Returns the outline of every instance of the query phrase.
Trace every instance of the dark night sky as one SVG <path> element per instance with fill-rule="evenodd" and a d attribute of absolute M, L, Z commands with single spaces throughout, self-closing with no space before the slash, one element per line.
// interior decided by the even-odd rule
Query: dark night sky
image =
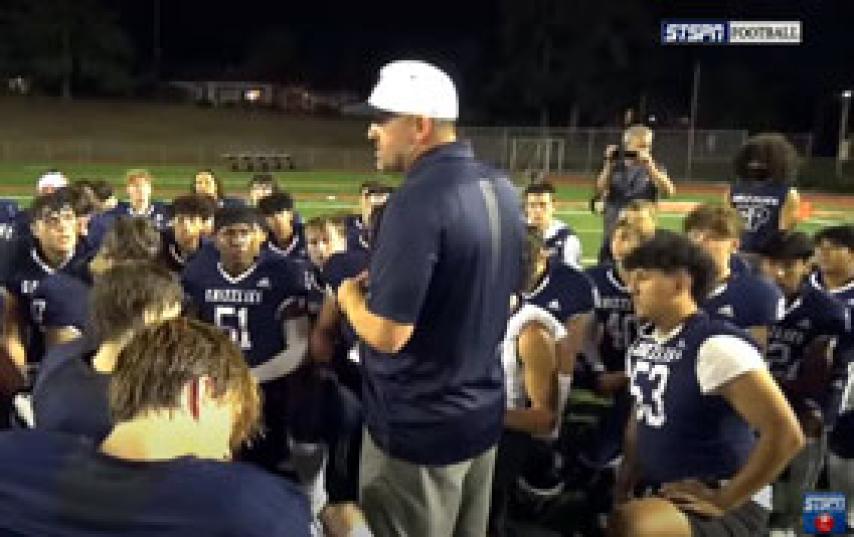
<path fill-rule="evenodd" d="M 275 75 L 282 80 L 303 82 L 315 88 L 346 89 L 367 93 L 380 65 L 388 60 L 406 56 L 432 60 L 447 68 L 459 82 L 464 109 L 480 100 L 482 87 L 502 60 L 496 49 L 508 2 L 529 2 L 535 4 L 544 0 L 435 0 L 431 2 L 301 2 L 285 1 L 213 2 L 201 0 L 161 0 L 163 77 L 212 76 L 230 69 L 238 70 L 252 44 L 273 34 L 295 52 L 286 71 Z M 729 127 L 723 118 L 729 99 L 739 110 L 760 107 L 751 120 L 755 128 L 775 127 L 784 130 L 830 130 L 838 107 L 838 91 L 854 83 L 854 2 L 847 0 L 686 1 L 546 0 L 569 3 L 575 28 L 584 28 L 587 20 L 596 16 L 595 3 L 642 10 L 651 60 L 668 67 L 647 86 L 651 102 L 673 103 L 686 109 L 690 96 L 692 64 L 699 59 L 703 67 L 702 101 L 700 121 L 710 126 Z M 803 21 L 804 44 L 797 47 L 659 47 L 659 21 L 663 18 L 699 18 Z M 124 27 L 132 33 L 138 63 L 144 64 L 151 59 L 152 0 L 107 0 L 119 14 Z"/>

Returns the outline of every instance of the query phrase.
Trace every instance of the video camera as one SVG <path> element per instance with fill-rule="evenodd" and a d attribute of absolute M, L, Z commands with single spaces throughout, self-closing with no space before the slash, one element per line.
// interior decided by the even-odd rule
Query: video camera
<path fill-rule="evenodd" d="M 617 146 L 613 151 L 612 150 L 606 158 L 607 160 L 619 162 L 627 158 L 633 158 L 633 159 L 638 157 L 638 152 L 634 150 L 625 149 L 624 145 Z"/>

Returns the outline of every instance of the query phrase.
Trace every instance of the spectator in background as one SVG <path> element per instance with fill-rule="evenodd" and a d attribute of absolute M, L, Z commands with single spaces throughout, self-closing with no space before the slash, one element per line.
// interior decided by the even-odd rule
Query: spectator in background
<path fill-rule="evenodd" d="M 604 228 L 603 243 L 599 255 L 600 261 L 610 259 L 610 239 L 613 229 L 622 209 L 633 200 L 645 200 L 656 203 L 660 197 L 669 197 L 674 194 L 675 188 L 665 169 L 655 162 L 651 155 L 653 131 L 644 125 L 634 125 L 624 130 L 622 146 L 611 145 L 606 148 L 604 165 L 597 178 L 595 188 L 595 197 L 604 201 Z"/>
<path fill-rule="evenodd" d="M 337 292 L 338 305 L 362 341 L 364 381 L 363 404 L 367 431 L 364 437 L 360 480 L 361 498 L 370 526 L 376 535 L 461 536 L 485 535 L 496 445 L 503 429 L 504 407 L 503 377 L 497 351 L 506 327 L 511 295 L 522 281 L 522 252 L 525 234 L 517 193 L 508 179 L 475 160 L 471 147 L 457 140 L 458 97 L 453 81 L 435 66 L 419 61 L 397 61 L 384 66 L 368 102 L 375 115 L 368 132 L 376 147 L 376 167 L 381 171 L 406 173 L 403 184 L 389 200 L 371 257 L 367 289 L 362 278 L 344 280 Z"/>
<path fill-rule="evenodd" d="M 111 213 L 116 216 L 144 217 L 150 219 L 157 229 L 163 229 L 168 226 L 171 220 L 168 205 L 152 200 L 152 188 L 153 178 L 149 170 L 139 169 L 131 169 L 126 174 L 126 190 L 128 197 L 128 201 L 119 202 L 116 207 Z"/>
<path fill-rule="evenodd" d="M 253 206 L 258 206 L 261 199 L 265 197 L 280 191 L 279 186 L 274 176 L 268 173 L 263 173 L 259 174 L 254 174 L 251 178 L 248 184 L 248 192 L 249 204 Z"/>
<path fill-rule="evenodd" d="M 554 217 L 556 191 L 553 185 L 548 182 L 542 181 L 528 185 L 524 192 L 524 197 L 526 216 L 529 224 L 535 226 L 542 234 L 545 246 L 548 250 L 550 256 L 563 263 L 577 268 L 581 268 L 582 249 L 580 240 L 573 230 L 562 221 Z"/>
<path fill-rule="evenodd" d="M 361 183 L 359 194 L 359 214 L 349 216 L 346 220 L 347 249 L 367 251 L 369 247 L 369 228 L 370 215 L 375 207 L 385 204 L 394 189 L 390 186 L 377 181 L 372 180 Z"/>
<path fill-rule="evenodd" d="M 216 201 L 218 208 L 227 207 L 237 207 L 245 205 L 244 201 L 240 199 L 226 196 L 222 179 L 218 176 L 210 168 L 196 171 L 191 188 L 191 192 L 195 194 L 202 194 L 210 196 Z"/>
<path fill-rule="evenodd" d="M 306 499 L 288 482 L 244 464 L 227 462 L 232 452 L 257 431 L 260 405 L 258 391 L 240 352 L 221 329 L 180 317 L 140 331 L 121 351 L 110 379 L 107 397 L 115 426 L 98 448 L 69 435 L 35 431 L 6 432 L 0 438 L 0 531 L 20 535 L 69 535 L 101 533 L 112 535 L 209 535 L 254 537 L 309 537 L 312 522 Z"/>
<path fill-rule="evenodd" d="M 797 174 L 798 160 L 797 151 L 781 133 L 765 133 L 751 137 L 739 151 L 734 159 L 735 180 L 725 194 L 725 202 L 733 206 L 741 215 L 745 227 L 741 235 L 740 248 L 755 266 L 757 260 L 757 253 L 769 238 L 779 231 L 792 231 L 800 219 L 800 196 L 797 190 L 792 186 Z"/>

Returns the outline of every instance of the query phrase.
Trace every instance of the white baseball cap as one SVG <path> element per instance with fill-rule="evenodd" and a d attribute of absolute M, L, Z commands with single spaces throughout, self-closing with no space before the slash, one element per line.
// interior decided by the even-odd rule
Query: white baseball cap
<path fill-rule="evenodd" d="M 401 114 L 416 115 L 445 120 L 456 120 L 458 116 L 458 97 L 454 83 L 445 72 L 426 62 L 413 60 L 400 60 L 385 65 L 380 72 L 379 80 L 372 91 L 367 104 L 376 110 Z"/>
<path fill-rule="evenodd" d="M 49 188 L 54 189 L 65 187 L 68 185 L 68 180 L 61 172 L 55 171 L 51 171 L 41 175 L 37 182 L 37 191 L 41 191 Z"/>

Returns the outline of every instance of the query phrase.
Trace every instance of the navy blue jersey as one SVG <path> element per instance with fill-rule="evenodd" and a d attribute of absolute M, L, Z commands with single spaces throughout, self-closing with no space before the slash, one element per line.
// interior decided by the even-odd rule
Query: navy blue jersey
<path fill-rule="evenodd" d="M 234 341 L 243 352 L 251 368 L 268 361 L 287 346 L 283 322 L 288 318 L 307 314 L 310 302 L 317 303 L 320 299 L 314 281 L 306 265 L 287 258 L 275 257 L 262 257 L 245 272 L 237 277 L 226 273 L 220 262 L 205 257 L 195 259 L 189 263 L 182 276 L 183 287 L 200 319 L 227 330 Z"/>
<path fill-rule="evenodd" d="M 729 266 L 730 272 L 734 274 L 747 273 L 755 272 L 753 268 L 742 256 L 737 253 L 730 256 Z"/>
<path fill-rule="evenodd" d="M 834 360 L 831 375 L 831 383 L 826 412 L 830 414 L 828 421 L 833 424 L 828 436 L 828 448 L 838 456 L 848 458 L 854 458 L 854 360 L 852 360 L 852 348 L 851 335 L 847 334 L 845 338 L 838 342 L 834 351 Z M 854 280 L 840 287 L 829 289 L 820 272 L 817 271 L 810 275 L 809 284 L 816 289 L 823 290 L 847 308 L 850 316 L 854 307 Z"/>
<path fill-rule="evenodd" d="M 347 240 L 347 249 L 355 251 L 363 251 L 367 252 L 370 248 L 369 243 L 369 232 L 367 224 L 363 221 L 360 215 L 351 215 L 345 219 Z"/>
<path fill-rule="evenodd" d="M 746 329 L 753 327 L 769 327 L 777 322 L 782 318 L 785 307 L 785 300 L 778 287 L 764 278 L 747 272 L 734 273 L 724 282 L 716 286 L 701 306 L 710 316 L 727 320 L 739 328 Z"/>
<path fill-rule="evenodd" d="M 781 211 L 790 190 L 788 185 L 765 181 L 737 181 L 731 187 L 729 196 L 731 205 L 740 213 L 744 224 L 744 229 L 741 236 L 741 250 L 748 252 L 756 252 L 768 239 L 771 235 L 779 230 Z"/>
<path fill-rule="evenodd" d="M 33 296 L 34 307 L 41 308 L 41 315 L 34 316 L 34 320 L 41 329 L 71 327 L 83 332 L 88 322 L 89 304 L 89 293 L 91 286 L 91 281 L 87 278 L 62 272 L 55 272 L 42 280 Z"/>
<path fill-rule="evenodd" d="M 0 199 L 0 240 L 9 239 L 14 236 L 15 224 L 15 218 L 19 211 L 17 202 L 5 199 Z"/>
<path fill-rule="evenodd" d="M 311 516 L 307 500 L 295 486 L 287 481 L 247 465 L 185 457 L 153 462 L 127 461 L 100 453 L 89 441 L 66 434 L 38 431 L 7 431 L 0 434 L 0 534 L 79 537 L 97 535 L 179 537 L 196 536 L 285 537 L 306 537 L 310 535 Z"/>
<path fill-rule="evenodd" d="M 120 201 L 115 208 L 111 211 L 116 217 L 121 216 L 140 217 L 149 218 L 158 230 L 164 229 L 171 224 L 172 216 L 172 209 L 170 204 L 161 202 L 152 201 L 147 211 L 143 214 L 137 214 L 132 208 L 128 201 Z"/>
<path fill-rule="evenodd" d="M 17 214 L 19 210 L 18 204 L 16 201 L 8 199 L 0 199 L 0 223 L 5 223 L 12 222 Z"/>
<path fill-rule="evenodd" d="M 602 329 L 602 337 L 598 349 L 602 367 L 606 372 L 625 371 L 625 358 L 627 349 L 637 337 L 639 322 L 634 314 L 631 296 L 627 287 L 620 277 L 616 269 L 613 265 L 606 263 L 588 269 L 586 273 L 593 283 L 597 291 L 598 301 L 595 310 L 595 321 Z"/>
<path fill-rule="evenodd" d="M 781 320 L 773 325 L 769 333 L 769 344 L 766 354 L 771 372 L 778 381 L 793 381 L 798 378 L 807 347 L 820 338 L 837 338 L 849 334 L 851 326 L 850 313 L 843 304 L 836 300 L 825 291 L 815 287 L 806 281 L 797 296 L 786 304 L 786 309 Z"/>
<path fill-rule="evenodd" d="M 546 231 L 544 235 L 544 244 L 550 257 L 569 265 L 580 268 L 581 266 L 581 243 L 576 233 L 568 225 L 561 221 L 556 220 Z"/>
<path fill-rule="evenodd" d="M 529 293 L 522 293 L 523 302 L 536 305 L 552 314 L 560 323 L 564 324 L 572 317 L 578 314 L 592 312 L 596 302 L 595 292 L 593 283 L 585 273 L 571 266 L 550 259 L 546 273 L 535 289 Z"/>
<path fill-rule="evenodd" d="M 246 201 L 240 198 L 228 196 L 226 196 L 217 200 L 217 204 L 219 208 L 241 207 L 246 206 Z"/>
<path fill-rule="evenodd" d="M 58 431 L 85 437 L 99 444 L 104 439 L 112 428 L 108 402 L 108 390 L 110 375 L 98 372 L 93 368 L 92 361 L 97 350 L 97 343 L 90 337 L 85 336 L 57 346 L 47 352 L 42 364 L 33 389 L 32 399 L 36 428 L 48 431 Z"/>
<path fill-rule="evenodd" d="M 630 373 L 630 389 L 634 397 L 637 428 L 636 446 L 641 482 L 653 486 L 684 479 L 729 479 L 746 463 L 755 441 L 754 433 L 743 419 L 715 390 L 729 380 L 749 370 L 763 367 L 761 357 L 745 332 L 723 321 L 711 319 L 702 311 L 689 318 L 671 334 L 660 338 L 654 335 L 651 325 L 646 325 L 628 351 L 627 369 Z M 698 362 L 702 359 L 714 361 L 720 371 L 723 360 L 729 363 L 727 375 L 716 378 L 714 387 L 702 379 Z"/>
<path fill-rule="evenodd" d="M 295 226 L 290 241 L 285 245 L 281 245 L 277 243 L 272 233 L 269 233 L 269 237 L 263 246 L 262 253 L 265 255 L 271 255 L 285 257 L 298 258 L 304 260 L 308 259 L 306 238 L 304 236 L 304 228 Z"/>
<path fill-rule="evenodd" d="M 214 261 L 219 259 L 219 254 L 212 240 L 206 237 L 201 238 L 198 249 L 193 253 L 189 255 L 185 254 L 176 242 L 173 228 L 168 228 L 161 231 L 161 251 L 160 258 L 162 263 L 172 272 L 179 273 L 183 271 L 186 267 L 188 262 L 198 257 L 205 257 Z"/>
<path fill-rule="evenodd" d="M 86 264 L 85 252 L 80 249 L 67 261 L 57 269 L 52 268 L 43 260 L 42 255 L 36 247 L 32 247 L 27 250 L 21 251 L 19 256 L 15 259 L 6 283 L 7 290 L 16 297 L 18 304 L 18 311 L 22 324 L 23 336 L 28 362 L 33 363 L 40 361 L 44 352 L 44 334 L 42 329 L 43 319 L 46 303 L 42 298 L 35 299 L 35 294 L 41 282 L 50 275 L 60 271 L 74 276 L 81 277 L 85 274 Z"/>
<path fill-rule="evenodd" d="M 360 250 L 348 250 L 346 251 L 332 254 L 327 260 L 323 267 L 321 274 L 322 281 L 334 292 L 336 292 L 341 283 L 346 279 L 352 278 L 367 270 L 369 259 L 367 252 Z"/>
<path fill-rule="evenodd" d="M 820 271 L 814 271 L 809 277 L 809 283 L 815 288 L 827 292 L 834 298 L 844 304 L 849 308 L 854 307 L 854 280 L 848 282 L 842 286 L 834 289 L 829 289 Z"/>

